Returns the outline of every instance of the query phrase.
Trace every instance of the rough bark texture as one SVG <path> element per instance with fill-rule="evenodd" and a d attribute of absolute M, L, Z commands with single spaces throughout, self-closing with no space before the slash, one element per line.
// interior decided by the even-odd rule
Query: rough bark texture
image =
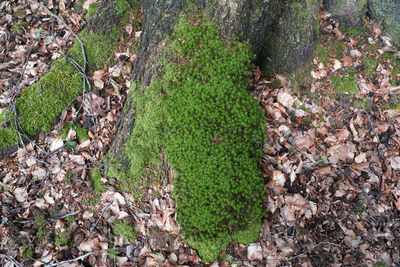
<path fill-rule="evenodd" d="M 188 7 L 186 0 L 167 1 L 163 0 L 142 0 L 143 18 L 142 22 L 143 26 L 137 59 L 134 70 L 133 80 L 143 86 L 148 86 L 153 78 L 157 76 L 159 68 L 159 57 L 165 44 L 165 38 L 172 33 L 173 26 L 179 17 L 185 12 L 192 12 L 196 14 L 203 14 L 214 20 L 221 28 L 223 36 L 227 38 L 237 37 L 241 41 L 249 41 L 253 52 L 257 55 L 257 61 L 262 64 L 274 67 L 278 72 L 290 71 L 304 64 L 312 53 L 318 10 L 322 0 L 303 0 L 299 2 L 291 0 L 282 1 L 276 0 L 271 1 L 265 0 L 244 0 L 196 1 Z M 114 139 L 110 152 L 110 156 L 123 161 L 124 148 L 133 126 L 134 106 L 129 98 L 125 111 L 121 117 L 119 122 L 117 134 Z M 265 61 L 266 56 L 270 57 L 273 61 Z M 288 37 L 291 42 L 287 43 Z"/>
<path fill-rule="evenodd" d="M 114 10 L 115 2 L 112 0 L 103 0 L 93 16 L 90 17 L 88 23 L 87 28 L 89 32 L 93 32 L 106 35 L 110 34 L 113 26 L 118 26 L 122 19 L 122 16 L 118 15 Z"/>
<path fill-rule="evenodd" d="M 377 20 L 387 35 L 391 37 L 394 43 L 398 46 L 400 46 L 400 0 L 384 0 L 386 1 L 378 0 L 368 0 L 368 11 L 371 17 Z"/>
<path fill-rule="evenodd" d="M 347 27 L 354 27 L 361 28 L 363 25 L 363 18 L 366 14 L 367 8 L 367 0 L 324 0 L 324 8 L 332 14 L 333 18 L 337 19 L 341 24 Z"/>
<path fill-rule="evenodd" d="M 271 65 L 276 72 L 296 72 L 299 68 L 304 69 L 304 65 L 308 65 L 310 57 L 313 52 L 313 41 L 317 38 L 316 31 L 318 23 L 318 13 L 321 2 L 320 0 L 302 0 L 298 1 L 291 1 L 279 4 L 284 7 L 281 10 L 278 18 L 270 32 L 270 38 L 267 38 L 267 44 L 262 52 L 261 60 L 265 59 L 262 64 L 264 68 Z"/>

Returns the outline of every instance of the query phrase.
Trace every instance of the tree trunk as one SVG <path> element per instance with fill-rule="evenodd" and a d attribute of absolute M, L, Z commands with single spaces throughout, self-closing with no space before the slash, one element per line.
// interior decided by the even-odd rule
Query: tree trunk
<path fill-rule="evenodd" d="M 340 1 L 336 0 L 324 0 L 324 8 L 333 15 L 333 18 L 337 19 L 340 23 L 347 27 L 354 27 L 361 28 L 363 25 L 363 18 L 366 14 L 367 8 L 367 0 L 344 0 Z"/>
<path fill-rule="evenodd" d="M 396 0 L 379 1 L 377 0 L 368 0 L 368 11 L 370 15 L 373 19 L 376 19 L 387 35 L 392 38 L 392 40 L 396 45 L 400 47 L 400 1 Z"/>
<path fill-rule="evenodd" d="M 315 28 L 318 22 L 318 12 L 321 0 L 282 1 L 276 0 L 271 1 L 261 0 L 225 1 L 195 1 L 194 6 L 195 10 L 213 19 L 221 28 L 223 36 L 228 39 L 235 35 L 241 41 L 249 41 L 252 50 L 256 55 L 256 62 L 264 69 L 272 68 L 278 72 L 289 72 L 294 71 L 300 66 L 304 69 L 304 63 L 308 63 L 313 50 L 313 42 L 316 36 Z M 166 1 L 142 0 L 143 18 L 142 22 L 143 26 L 137 59 L 135 63 L 133 80 L 145 87 L 151 83 L 152 78 L 156 77 L 160 66 L 158 62 L 164 45 L 165 38 L 172 33 L 173 26 L 179 17 L 189 10 L 185 0 Z M 128 98 L 124 111 L 119 121 L 117 133 L 109 153 L 110 158 L 117 159 L 125 165 L 130 163 L 126 161 L 124 149 L 133 127 L 135 110 L 132 99 Z"/>

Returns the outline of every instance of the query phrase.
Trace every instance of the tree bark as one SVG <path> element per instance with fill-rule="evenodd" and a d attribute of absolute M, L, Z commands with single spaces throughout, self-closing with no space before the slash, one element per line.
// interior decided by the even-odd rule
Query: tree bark
<path fill-rule="evenodd" d="M 363 18 L 366 14 L 367 10 L 367 0 L 340 0 L 342 1 L 334 0 L 324 0 L 323 4 L 325 9 L 332 14 L 333 18 L 337 19 L 340 23 L 347 27 L 354 27 L 361 28 L 363 25 Z"/>
<path fill-rule="evenodd" d="M 395 45 L 400 46 L 400 1 L 396 0 L 379 1 L 377 0 L 368 0 L 368 11 L 370 15 L 374 20 L 375 18 L 386 34 L 391 38 Z"/>
<path fill-rule="evenodd" d="M 221 28 L 222 34 L 225 38 L 229 39 L 235 36 L 241 41 L 249 41 L 252 50 L 256 55 L 256 62 L 263 68 L 273 68 L 278 72 L 289 72 L 294 70 L 308 62 L 313 50 L 313 44 L 316 34 L 315 30 L 318 17 L 318 11 L 322 0 L 303 0 L 299 1 L 287 0 L 283 1 L 275 0 L 271 1 L 261 0 L 239 0 L 205 1 L 196 0 L 189 8 L 186 0 L 165 1 L 161 0 L 142 0 L 143 17 L 142 22 L 143 27 L 140 41 L 138 54 L 134 69 L 133 81 L 142 86 L 142 90 L 151 83 L 152 78 L 157 77 L 159 70 L 159 58 L 165 43 L 165 38 L 172 33 L 173 27 L 179 17 L 186 12 L 193 12 L 197 14 L 202 14 L 214 20 Z M 112 146 L 109 152 L 109 156 L 123 162 L 123 164 L 129 164 L 124 158 L 124 149 L 133 127 L 135 111 L 132 98 L 128 98 L 124 111 L 119 120 L 117 133 L 114 138 Z"/>

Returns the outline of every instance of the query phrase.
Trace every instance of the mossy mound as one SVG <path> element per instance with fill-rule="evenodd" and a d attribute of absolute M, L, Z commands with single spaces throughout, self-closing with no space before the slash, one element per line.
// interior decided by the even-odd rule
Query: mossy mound
<path fill-rule="evenodd" d="M 264 195 L 264 184 L 258 166 L 262 153 L 262 147 L 265 137 L 265 120 L 264 113 L 250 94 L 245 90 L 249 83 L 252 55 L 247 45 L 235 40 L 227 42 L 222 39 L 219 28 L 213 23 L 206 22 L 202 19 L 182 19 L 177 25 L 171 39 L 169 50 L 170 57 L 165 69 L 164 87 L 168 96 L 166 103 L 166 110 L 168 117 L 168 127 L 165 138 L 165 146 L 169 161 L 177 173 L 177 177 L 174 183 L 174 191 L 177 208 L 178 220 L 186 237 L 199 241 L 218 239 L 224 241 L 212 251 L 219 252 L 233 239 L 232 234 L 246 227 L 252 222 L 260 222 L 262 215 L 262 202 Z"/>
<path fill-rule="evenodd" d="M 146 87 L 140 84 L 133 84 L 130 92 L 135 108 L 135 124 L 125 148 L 122 162 L 110 158 L 109 163 L 116 164 L 129 161 L 129 169 L 119 168 L 115 165 L 108 168 L 107 175 L 116 178 L 136 196 L 140 195 L 140 188 L 146 187 L 146 183 L 153 181 L 152 172 L 156 172 L 160 162 L 160 152 L 164 149 L 170 166 L 175 170 L 177 178 L 173 181 L 178 218 L 185 237 L 190 246 L 197 250 L 204 262 L 214 261 L 234 238 L 239 242 L 249 244 L 257 239 L 261 225 L 264 184 L 258 166 L 262 153 L 262 147 L 265 137 L 265 119 L 263 110 L 246 90 L 250 81 L 252 55 L 248 45 L 235 40 L 226 42 L 222 37 L 219 27 L 200 18 L 183 18 L 176 26 L 173 34 L 167 40 L 163 60 L 163 72 Z"/>
<path fill-rule="evenodd" d="M 82 91 L 84 83 L 82 76 L 69 60 L 65 60 L 65 58 L 60 58 L 52 63 L 52 70 L 45 74 L 39 81 L 24 89 L 17 101 L 16 108 L 19 123 L 25 134 L 31 137 L 36 135 L 41 131 L 50 131 L 54 121 L 59 115 Z M 84 30 L 78 35 L 85 45 L 88 68 L 94 70 L 105 64 L 107 59 L 111 57 L 112 51 L 122 32 L 122 28 L 115 25 L 108 35 L 90 32 Z M 0 117 L 0 124 L 3 124 L 0 130 L 0 152 L 18 144 L 18 136 L 10 126 L 15 124 L 14 118 L 10 117 L 8 113 L 4 112 Z M 82 66 L 84 61 L 82 55 L 82 50 L 79 42 L 75 40 L 74 44 L 68 52 L 68 56 L 72 58 Z M 125 2 L 124 6 L 129 7 L 128 1 L 124 0 L 118 0 L 118 2 Z M 128 19 L 129 15 L 126 8 L 124 16 Z"/>

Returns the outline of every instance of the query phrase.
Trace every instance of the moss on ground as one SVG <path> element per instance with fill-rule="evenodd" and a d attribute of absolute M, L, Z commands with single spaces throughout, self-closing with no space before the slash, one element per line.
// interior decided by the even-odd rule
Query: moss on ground
<path fill-rule="evenodd" d="M 102 177 L 100 170 L 95 169 L 90 171 L 89 178 L 92 182 L 94 190 L 95 190 L 95 194 L 98 195 L 105 191 L 106 189 L 105 183 L 103 182 Z"/>
<path fill-rule="evenodd" d="M 341 95 L 343 94 L 352 95 L 357 94 L 358 90 L 358 86 L 354 76 L 342 77 L 342 78 L 338 76 L 335 75 L 330 77 L 332 84 L 332 86 L 337 94 Z"/>
<path fill-rule="evenodd" d="M 67 136 L 70 129 L 73 129 L 76 133 L 76 137 L 81 140 L 87 140 L 89 139 L 88 130 L 87 128 L 81 126 L 70 122 L 71 123 L 67 123 L 63 128 L 60 133 L 61 138 L 65 139 Z"/>
<path fill-rule="evenodd" d="M 90 18 L 90 17 L 94 15 L 99 6 L 99 3 L 93 3 L 89 5 L 87 12 L 85 16 L 85 18 L 86 20 Z"/>
<path fill-rule="evenodd" d="M 82 92 L 83 84 L 83 77 L 73 65 L 68 60 L 66 63 L 64 58 L 60 58 L 52 63 L 52 70 L 45 74 L 39 81 L 24 89 L 17 101 L 16 106 L 19 122 L 24 132 L 29 136 L 35 136 L 41 131 L 50 131 L 54 121 L 64 109 L 69 104 Z M 94 70 L 107 63 L 107 61 L 111 56 L 114 47 L 122 32 L 122 28 L 117 25 L 112 28 L 110 35 L 97 34 L 83 30 L 79 35 L 81 39 L 85 44 L 85 50 L 88 63 L 88 68 Z M 18 137 L 9 123 L 7 128 L 0 128 L 0 150 L 10 147 L 18 143 Z M 81 47 L 79 42 L 75 40 L 74 44 L 67 54 L 80 64 L 83 65 L 83 60 Z M 115 8 L 120 11 L 124 8 L 124 14 L 127 14 L 126 10 L 130 7 L 129 3 L 125 0 L 117 0 L 118 4 Z M 9 114 L 2 114 L 0 118 L 0 124 L 8 120 Z M 15 123 L 12 117 L 10 122 Z M 126 5 L 121 3 L 126 1 Z"/>
<path fill-rule="evenodd" d="M 364 36 L 365 34 L 365 28 L 349 27 L 341 27 L 341 31 L 344 33 L 348 33 L 346 34 L 351 37 Z"/>
<path fill-rule="evenodd" d="M 134 230 L 134 226 L 125 221 L 117 221 L 114 225 L 113 227 L 113 231 L 115 235 L 120 236 L 125 240 L 129 242 L 134 242 L 137 238 L 137 233 L 135 229 Z"/>
<path fill-rule="evenodd" d="M 372 78 L 376 69 L 378 62 L 378 60 L 374 57 L 368 56 L 364 56 L 363 59 L 364 67 L 364 71 L 362 72 L 366 74 L 371 78 Z"/>
<path fill-rule="evenodd" d="M 261 221 L 249 224 L 248 227 L 243 230 L 241 230 L 236 233 L 232 235 L 222 235 L 212 238 L 200 241 L 190 237 L 185 239 L 189 246 L 196 249 L 199 255 L 204 262 L 212 262 L 217 259 L 220 253 L 225 250 L 227 246 L 232 240 L 236 240 L 238 243 L 243 244 L 247 246 L 254 242 L 258 239 L 261 227 Z"/>
<path fill-rule="evenodd" d="M 236 41 L 226 42 L 221 39 L 220 30 L 216 25 L 200 19 L 193 21 L 186 18 L 179 23 L 168 43 L 165 53 L 163 73 L 152 81 L 148 89 L 133 83 L 130 93 L 135 107 L 135 125 L 125 148 L 126 159 L 131 163 L 128 169 L 112 166 L 108 168 L 107 175 L 122 181 L 132 190 L 136 191 L 149 181 L 149 173 L 160 164 L 160 153 L 164 148 L 169 162 L 178 175 L 174 182 L 174 193 L 177 206 L 178 220 L 188 241 L 205 261 L 212 261 L 234 239 L 247 244 L 256 240 L 260 230 L 264 192 L 263 181 L 258 168 L 258 163 L 262 153 L 261 148 L 265 138 L 264 113 L 257 103 L 245 89 L 249 84 L 251 73 L 251 55 L 248 45 Z M 108 159 L 109 163 L 115 164 L 121 163 L 114 159 Z"/>

